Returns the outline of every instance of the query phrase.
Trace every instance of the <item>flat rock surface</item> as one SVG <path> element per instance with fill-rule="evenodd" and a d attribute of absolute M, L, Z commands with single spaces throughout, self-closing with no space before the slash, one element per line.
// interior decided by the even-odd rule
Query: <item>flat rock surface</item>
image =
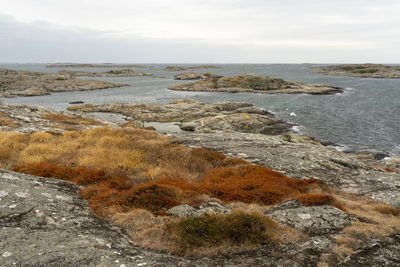
<path fill-rule="evenodd" d="M 30 133 L 38 131 L 63 131 L 67 129 L 86 129 L 96 127 L 102 127 L 106 126 L 111 127 L 117 127 L 117 124 L 107 119 L 103 119 L 86 114 L 67 111 L 60 112 L 44 106 L 30 106 L 18 104 L 10 104 L 0 101 L 0 131 L 14 131 L 22 133 Z M 80 116 L 87 119 L 84 125 L 70 121 L 69 122 L 63 121 L 54 121 L 47 119 L 43 116 L 47 114 L 58 114 L 70 117 L 76 117 Z"/>
<path fill-rule="evenodd" d="M 128 237 L 117 227 L 92 215 L 87 203 L 78 196 L 77 192 L 78 188 L 72 184 L 64 181 L 37 177 L 23 174 L 0 170 L 0 266 L 120 266 L 153 266 L 159 264 L 163 266 L 174 266 L 184 264 L 186 260 L 147 251 L 131 246 Z"/>
<path fill-rule="evenodd" d="M 306 207 L 308 206 L 296 205 L 296 201 L 291 201 L 288 203 L 284 203 L 266 214 L 275 220 L 283 224 L 309 234 L 312 235 L 322 235 L 335 233 L 340 231 L 351 223 L 351 217 L 344 212 L 332 206 L 314 206 Z"/>

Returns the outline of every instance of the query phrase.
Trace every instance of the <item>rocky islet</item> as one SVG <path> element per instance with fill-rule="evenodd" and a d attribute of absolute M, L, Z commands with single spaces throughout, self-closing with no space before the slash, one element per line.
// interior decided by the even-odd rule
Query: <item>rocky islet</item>
<path fill-rule="evenodd" d="M 400 79 L 400 66 L 391 66 L 380 64 L 372 64 L 366 63 L 368 64 L 347 64 L 317 67 L 312 68 L 312 72 L 315 73 L 333 76 L 344 76 L 366 78 L 381 78 Z"/>
<path fill-rule="evenodd" d="M 251 74 L 245 75 L 231 76 L 207 78 L 195 82 L 180 84 L 168 87 L 170 90 L 187 91 L 223 92 L 236 93 L 240 92 L 263 93 L 275 93 L 298 94 L 302 93 L 319 95 L 320 94 L 331 94 L 342 93 L 343 89 L 326 85 L 316 84 L 306 84 L 298 82 L 291 82 L 283 80 L 283 79 Z"/>
<path fill-rule="evenodd" d="M 37 96 L 49 94 L 53 92 L 62 92 L 85 91 L 100 89 L 112 88 L 125 86 L 126 84 L 95 80 L 88 80 L 75 78 L 71 75 L 67 73 L 51 73 L 27 71 L 11 70 L 0 68 L 0 97 L 34 96 Z"/>

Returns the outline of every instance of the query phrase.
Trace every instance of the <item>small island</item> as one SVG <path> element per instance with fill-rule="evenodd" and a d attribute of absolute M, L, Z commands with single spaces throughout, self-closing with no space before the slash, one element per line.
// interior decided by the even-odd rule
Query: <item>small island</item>
<path fill-rule="evenodd" d="M 112 63 L 106 64 L 94 64 L 82 63 L 84 64 L 76 63 L 58 63 L 56 64 L 49 64 L 45 66 L 48 68 L 150 68 L 151 66 L 142 65 L 134 64 L 110 64 Z"/>
<path fill-rule="evenodd" d="M 169 72 L 178 71 L 192 70 L 197 69 L 221 69 L 223 68 L 219 66 L 209 65 L 199 65 L 197 66 L 168 66 L 164 68 L 164 71 L 171 71 Z"/>
<path fill-rule="evenodd" d="M 400 78 L 400 66 L 390 66 L 379 64 L 372 64 L 366 63 L 368 64 L 347 64 L 328 66 L 314 68 L 312 72 L 315 73 L 328 75 L 333 76 L 344 76 L 366 78 L 387 78 L 396 79 Z"/>
<path fill-rule="evenodd" d="M 223 76 L 215 74 L 214 74 L 207 72 L 207 73 L 189 72 L 184 72 L 174 75 L 174 80 L 197 80 L 211 78 L 219 78 Z"/>
<path fill-rule="evenodd" d="M 81 71 L 60 70 L 56 73 L 63 75 L 69 75 L 73 77 L 142 77 L 161 78 L 165 78 L 165 76 L 157 76 L 149 72 L 141 72 L 135 71 L 131 69 L 118 69 L 114 70 L 111 70 L 103 72 Z"/>
<path fill-rule="evenodd" d="M 0 97 L 32 96 L 37 96 L 50 94 L 50 92 L 82 91 L 110 88 L 125 86 L 126 84 L 95 80 L 87 80 L 75 78 L 69 74 L 36 72 L 30 71 L 11 70 L 0 68 Z"/>
<path fill-rule="evenodd" d="M 169 87 L 170 90 L 187 91 L 223 92 L 228 92 L 232 93 L 241 92 L 264 93 L 279 93 L 296 94 L 300 93 L 313 94 L 329 94 L 342 93 L 343 89 L 327 85 L 315 84 L 306 84 L 298 82 L 292 82 L 283 80 L 283 79 L 251 74 L 246 75 L 232 76 L 209 78 L 190 83 L 181 84 Z"/>

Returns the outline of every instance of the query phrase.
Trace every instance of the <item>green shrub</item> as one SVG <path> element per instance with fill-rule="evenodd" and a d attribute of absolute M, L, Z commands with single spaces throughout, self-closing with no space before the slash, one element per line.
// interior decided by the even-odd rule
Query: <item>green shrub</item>
<path fill-rule="evenodd" d="M 207 247 L 217 247 L 222 245 L 226 246 L 257 245 L 265 244 L 279 241 L 279 234 L 281 227 L 274 221 L 263 215 L 254 213 L 236 212 L 227 215 L 207 215 L 200 217 L 191 217 L 182 219 L 170 225 L 170 229 L 177 237 L 176 243 L 179 247 L 180 252 L 184 253 L 188 251 L 192 248 Z"/>

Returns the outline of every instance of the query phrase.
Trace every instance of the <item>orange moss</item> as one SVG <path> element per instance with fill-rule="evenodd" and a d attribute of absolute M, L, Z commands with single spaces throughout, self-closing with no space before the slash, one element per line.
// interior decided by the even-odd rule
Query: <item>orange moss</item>
<path fill-rule="evenodd" d="M 57 166 L 53 164 L 49 163 L 31 163 L 29 164 L 22 164 L 14 166 L 11 170 L 15 171 L 29 174 L 44 177 L 49 177 L 64 180 L 70 181 L 79 185 L 87 185 L 96 183 L 102 181 L 106 180 L 108 178 L 105 174 L 103 170 L 89 170 L 85 168 L 79 167 L 65 167 Z"/>
<path fill-rule="evenodd" d="M 336 207 L 342 210 L 344 210 L 344 208 L 342 204 L 338 201 L 331 195 L 327 194 L 310 194 L 304 193 L 297 196 L 296 199 L 304 205 L 307 206 L 322 206 L 327 205 Z"/>
<path fill-rule="evenodd" d="M 253 202 L 267 204 L 273 204 L 281 202 L 302 192 L 305 192 L 315 186 L 318 186 L 319 181 L 312 178 L 304 180 L 294 180 L 280 173 L 261 166 L 253 165 L 248 165 L 238 167 L 223 167 L 210 170 L 202 183 L 211 195 L 225 201 L 241 201 L 247 203 Z"/>
<path fill-rule="evenodd" d="M 384 167 L 383 169 L 388 172 L 396 172 L 396 170 L 389 167 Z"/>

